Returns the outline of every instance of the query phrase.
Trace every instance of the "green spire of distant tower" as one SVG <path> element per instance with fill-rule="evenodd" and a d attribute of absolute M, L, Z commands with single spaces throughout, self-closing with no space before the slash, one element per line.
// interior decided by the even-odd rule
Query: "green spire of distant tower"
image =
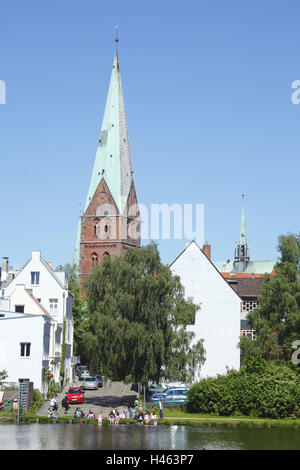
<path fill-rule="evenodd" d="M 241 262 L 246 263 L 250 260 L 249 253 L 249 249 L 246 236 L 245 210 L 244 203 L 244 194 L 242 194 L 242 207 L 241 222 L 239 239 L 235 250 L 235 262 Z"/>
<path fill-rule="evenodd" d="M 244 194 L 242 194 L 242 207 L 241 224 L 239 240 L 239 244 L 242 245 L 247 245 L 246 234 L 245 216 L 244 199 Z"/>

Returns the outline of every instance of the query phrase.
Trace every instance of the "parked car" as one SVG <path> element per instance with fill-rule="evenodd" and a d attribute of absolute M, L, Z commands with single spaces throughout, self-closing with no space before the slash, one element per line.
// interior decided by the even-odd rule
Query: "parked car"
<path fill-rule="evenodd" d="M 103 387 L 103 379 L 101 375 L 102 374 L 96 374 L 95 376 L 98 381 L 99 387 Z"/>
<path fill-rule="evenodd" d="M 88 367 L 84 365 L 76 365 L 75 370 L 75 374 L 78 375 L 79 375 L 81 371 L 89 369 L 88 368 Z"/>
<path fill-rule="evenodd" d="M 87 378 L 86 376 L 82 384 L 82 386 L 83 390 L 88 390 L 86 389 L 93 390 L 97 390 L 99 387 L 99 383 L 96 377 L 94 376 L 88 376 Z"/>
<path fill-rule="evenodd" d="M 86 369 L 85 369 L 81 371 L 79 371 L 78 377 L 80 381 L 84 380 L 86 377 L 90 377 L 91 375 L 90 371 Z"/>
<path fill-rule="evenodd" d="M 151 396 L 152 395 L 155 393 L 161 393 L 167 388 L 161 384 L 153 384 L 151 383 L 148 388 L 148 392 Z"/>
<path fill-rule="evenodd" d="M 150 403 L 158 403 L 161 398 L 164 406 L 167 407 L 178 406 L 178 405 L 186 403 L 188 400 L 187 393 L 189 389 L 185 387 L 175 387 L 173 388 L 168 388 L 162 393 L 156 393 L 152 395 L 153 396 L 149 398 Z"/>
<path fill-rule="evenodd" d="M 67 393 L 67 399 L 69 404 L 74 403 L 84 403 L 84 393 L 82 388 L 80 387 L 70 387 Z"/>

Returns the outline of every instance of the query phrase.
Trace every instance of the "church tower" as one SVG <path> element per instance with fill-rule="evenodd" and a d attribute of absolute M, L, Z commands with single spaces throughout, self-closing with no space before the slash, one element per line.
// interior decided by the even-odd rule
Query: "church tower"
<path fill-rule="evenodd" d="M 128 248 L 140 246 L 140 216 L 135 188 L 129 143 L 118 55 L 118 38 L 116 38 L 116 48 L 106 105 L 93 169 L 85 206 L 79 221 L 75 248 L 72 261 L 79 267 L 79 283 L 83 282 L 97 265 L 101 263 L 104 256 L 113 257 L 123 255 Z"/>
<path fill-rule="evenodd" d="M 245 215 L 244 200 L 244 193 L 242 196 L 242 211 L 241 220 L 240 235 L 235 250 L 235 259 L 234 263 L 236 271 L 243 271 L 246 267 L 249 260 L 250 260 L 248 242 L 247 243 L 246 232 Z"/>

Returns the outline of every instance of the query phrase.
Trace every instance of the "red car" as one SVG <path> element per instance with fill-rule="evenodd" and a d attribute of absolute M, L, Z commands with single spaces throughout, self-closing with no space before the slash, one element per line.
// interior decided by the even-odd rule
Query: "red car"
<path fill-rule="evenodd" d="M 74 403 L 83 403 L 84 401 L 84 393 L 82 388 L 80 387 L 70 387 L 68 391 L 67 398 L 69 404 Z"/>

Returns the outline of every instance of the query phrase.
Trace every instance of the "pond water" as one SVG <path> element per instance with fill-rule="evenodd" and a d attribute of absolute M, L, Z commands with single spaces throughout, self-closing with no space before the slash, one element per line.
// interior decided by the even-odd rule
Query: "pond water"
<path fill-rule="evenodd" d="M 210 450 L 300 450 L 300 430 L 289 428 L 275 428 L 271 429 L 257 428 L 237 428 L 233 429 L 198 426 L 164 425 L 157 426 L 119 425 L 76 424 L 55 423 L 51 424 L 28 424 L 22 425 L 0 424 L 0 450 L 127 450 L 199 450 L 203 449 Z"/>

